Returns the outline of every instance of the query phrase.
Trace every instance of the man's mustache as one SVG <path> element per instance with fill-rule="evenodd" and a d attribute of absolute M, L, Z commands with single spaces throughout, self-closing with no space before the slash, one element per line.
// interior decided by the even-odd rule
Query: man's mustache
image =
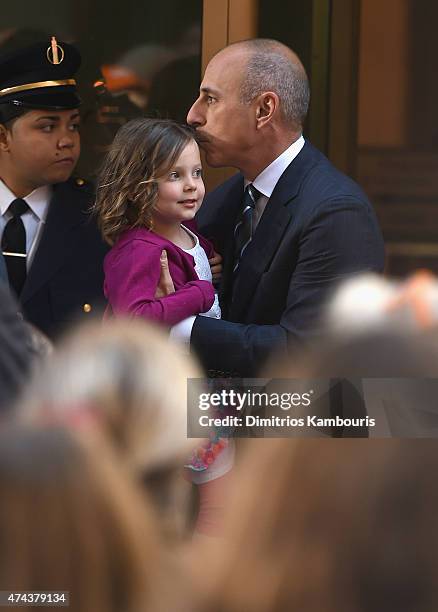
<path fill-rule="evenodd" d="M 203 143 L 206 143 L 210 141 L 210 139 L 207 135 L 202 132 L 201 132 L 198 130 L 196 130 L 196 140 L 201 147 Z"/>

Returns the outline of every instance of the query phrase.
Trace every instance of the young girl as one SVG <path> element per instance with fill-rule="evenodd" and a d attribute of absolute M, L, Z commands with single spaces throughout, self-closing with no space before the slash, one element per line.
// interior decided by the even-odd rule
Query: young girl
<path fill-rule="evenodd" d="M 214 252 L 211 244 L 188 227 L 201 205 L 205 193 L 199 150 L 191 129 L 168 120 L 156 120 L 140 118 L 129 122 L 118 131 L 100 173 L 95 208 L 104 239 L 113 246 L 104 261 L 105 281 L 104 291 L 113 314 L 138 316 L 172 326 L 190 316 L 199 314 L 220 318 L 220 307 L 211 282 L 212 276 L 208 259 Z M 200 486 L 200 521 L 198 531 L 211 532 L 217 522 L 211 515 L 218 512 L 218 492 L 223 484 L 222 477 L 232 467 L 233 447 L 213 434 L 211 440 L 196 452 L 188 466 L 192 472 L 192 480 Z M 164 249 L 167 254 L 169 269 L 176 291 L 164 297 L 156 297 L 161 271 L 160 257 Z"/>
<path fill-rule="evenodd" d="M 114 314 L 127 314 L 142 317 L 172 326 L 189 316 L 203 313 L 220 318 L 220 311 L 214 291 L 208 258 L 214 254 L 212 245 L 182 224 L 192 221 L 203 200 L 205 190 L 202 178 L 202 170 L 198 147 L 189 128 L 167 120 L 136 119 L 124 125 L 117 134 L 100 173 L 95 207 L 104 239 L 113 246 L 104 263 L 106 297 Z M 161 270 L 160 258 L 163 249 L 167 252 L 170 272 L 176 292 L 161 298 L 155 298 Z"/>

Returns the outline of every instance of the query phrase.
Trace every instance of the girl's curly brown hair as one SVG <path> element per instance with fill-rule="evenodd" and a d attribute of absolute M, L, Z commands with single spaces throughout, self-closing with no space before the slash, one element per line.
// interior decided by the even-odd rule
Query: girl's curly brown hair
<path fill-rule="evenodd" d="M 183 150 L 195 137 L 193 129 L 170 120 L 138 118 L 130 121 L 120 128 L 107 154 L 99 173 L 96 200 L 91 211 L 97 216 L 99 227 L 106 242 L 113 245 L 124 230 L 135 227 L 152 227 L 152 211 L 158 197 L 158 179 L 164 176 L 174 164 Z"/>

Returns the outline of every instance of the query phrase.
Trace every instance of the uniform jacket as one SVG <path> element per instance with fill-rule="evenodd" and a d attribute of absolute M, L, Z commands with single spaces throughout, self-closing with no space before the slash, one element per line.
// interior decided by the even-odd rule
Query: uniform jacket
<path fill-rule="evenodd" d="M 87 212 L 93 199 L 93 192 L 90 185 L 79 179 L 70 180 L 53 186 L 53 196 L 50 203 L 44 229 L 24 286 L 20 296 L 20 301 L 23 313 L 28 320 L 52 338 L 67 325 L 89 316 L 103 305 L 103 258 L 108 249 L 103 243 L 95 222 Z"/>
<path fill-rule="evenodd" d="M 133 228 L 124 232 L 106 257 L 104 265 L 105 275 L 105 294 L 115 314 L 127 314 L 140 316 L 169 325 L 173 325 L 192 315 L 207 311 L 212 306 L 214 299 L 214 289 L 210 282 L 198 279 L 194 266 L 194 260 L 192 256 L 168 240 L 145 228 Z M 176 292 L 162 298 L 154 298 L 161 272 L 160 258 L 163 248 L 167 253 L 170 272 Z M 212 245 L 199 235 L 200 245 L 204 248 L 208 257 L 212 257 Z"/>
<path fill-rule="evenodd" d="M 364 193 L 356 183 L 336 169 L 322 153 L 307 143 L 281 176 L 268 202 L 251 242 L 242 257 L 237 278 L 233 284 L 232 272 L 234 247 L 233 232 L 242 204 L 244 180 L 240 173 L 232 177 L 208 195 L 197 217 L 199 230 L 207 237 L 214 240 L 215 248 L 224 258 L 224 269 L 220 296 L 223 319 L 218 321 L 197 316 L 192 332 L 192 345 L 208 369 L 246 376 L 255 375 L 273 349 L 285 351 L 297 340 L 315 333 L 319 315 L 329 293 L 339 281 L 354 273 L 368 270 L 382 272 L 384 264 L 383 241 L 374 211 Z"/>

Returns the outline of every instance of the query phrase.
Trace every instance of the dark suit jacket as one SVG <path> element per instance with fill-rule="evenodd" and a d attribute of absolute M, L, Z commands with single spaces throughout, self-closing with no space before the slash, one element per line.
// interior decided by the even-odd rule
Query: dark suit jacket
<path fill-rule="evenodd" d="M 20 298 L 23 313 L 26 318 L 50 337 L 54 337 L 64 326 L 91 314 L 103 304 L 103 259 L 108 249 L 103 243 L 95 223 L 87 212 L 93 199 L 93 191 L 85 181 L 71 179 L 65 183 L 54 185 L 54 193 L 50 203 L 45 226 L 22 292 Z"/>
<path fill-rule="evenodd" d="M 0 253 L 0 286 L 2 283 L 7 284 L 8 284 L 8 278 L 5 260 L 1 252 Z"/>
<path fill-rule="evenodd" d="M 206 368 L 246 376 L 254 375 L 274 348 L 286 351 L 291 342 L 315 333 L 321 307 L 336 283 L 350 274 L 368 270 L 382 272 L 384 264 L 384 252 L 382 236 L 372 207 L 360 187 L 331 164 L 322 153 L 306 142 L 302 150 L 281 176 L 270 198 L 251 242 L 244 252 L 236 281 L 232 284 L 233 246 L 233 230 L 241 208 L 243 193 L 243 176 L 238 173 L 208 195 L 198 214 L 199 231 L 214 242 L 216 249 L 225 258 L 221 291 L 222 321 L 197 316 L 192 332 L 191 343 Z"/>

